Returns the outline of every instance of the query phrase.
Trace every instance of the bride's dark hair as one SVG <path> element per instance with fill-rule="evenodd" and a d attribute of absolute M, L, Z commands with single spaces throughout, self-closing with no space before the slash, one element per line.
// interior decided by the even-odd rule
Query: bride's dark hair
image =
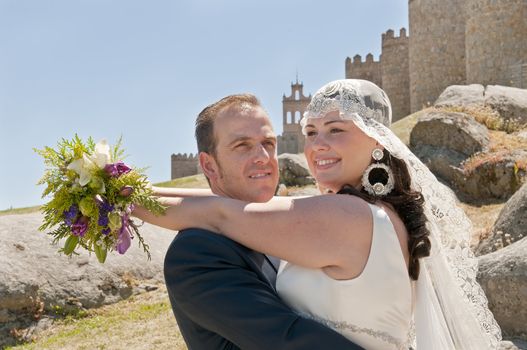
<path fill-rule="evenodd" d="M 408 248 L 410 256 L 409 269 L 409 275 L 414 280 L 418 279 L 420 269 L 419 258 L 425 257 L 430 255 L 431 244 L 428 237 L 430 233 L 426 225 L 427 219 L 424 213 L 424 199 L 421 193 L 411 189 L 411 177 L 404 161 L 392 156 L 387 150 L 384 150 L 384 157 L 379 161 L 387 165 L 392 169 L 394 180 L 394 189 L 387 195 L 382 197 L 372 196 L 363 189 L 359 190 L 346 184 L 337 194 L 348 194 L 357 196 L 373 204 L 380 200 L 389 204 L 393 207 L 403 222 L 409 234 L 408 241 Z M 380 182 L 386 185 L 387 177 L 385 170 L 377 170 L 375 169 L 370 172 L 369 178 L 371 183 L 375 183 Z"/>

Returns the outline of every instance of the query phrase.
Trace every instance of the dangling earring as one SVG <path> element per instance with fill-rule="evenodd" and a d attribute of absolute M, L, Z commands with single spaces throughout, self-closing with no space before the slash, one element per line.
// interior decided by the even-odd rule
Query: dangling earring
<path fill-rule="evenodd" d="M 394 186 L 394 182 L 393 173 L 391 169 L 385 164 L 379 162 L 384 156 L 383 150 L 379 148 L 375 148 L 372 153 L 372 157 L 376 162 L 369 165 L 366 169 L 362 177 L 362 185 L 365 190 L 371 195 L 376 196 L 385 196 L 393 190 Z M 369 177 L 372 170 L 375 169 L 382 169 L 386 172 L 387 180 L 387 184 L 382 184 L 381 182 L 377 182 L 371 185 Z"/>

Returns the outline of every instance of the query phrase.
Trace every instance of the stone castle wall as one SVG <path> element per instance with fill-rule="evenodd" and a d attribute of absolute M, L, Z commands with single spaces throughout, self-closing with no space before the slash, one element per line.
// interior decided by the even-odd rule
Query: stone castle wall
<path fill-rule="evenodd" d="M 433 104 L 442 91 L 450 85 L 466 84 L 465 45 L 464 2 L 457 0 L 409 0 L 409 27 L 410 35 L 409 60 L 410 82 L 410 96 L 411 112 L 417 111 L 428 105 Z"/>
<path fill-rule="evenodd" d="M 399 37 L 394 37 L 394 30 L 389 30 L 382 35 L 382 57 L 381 61 L 382 75 L 382 85 L 380 85 L 387 94 L 390 100 L 392 107 L 392 123 L 410 114 L 410 88 L 409 65 L 409 39 L 406 33 L 406 29 L 402 28 L 399 33 Z"/>
<path fill-rule="evenodd" d="M 444 89 L 451 85 L 477 83 L 485 85 L 495 84 L 523 88 L 527 88 L 527 0 L 409 0 L 409 37 L 403 27 L 398 38 L 391 29 L 382 35 L 382 52 L 378 63 L 373 60 L 373 56 L 369 54 L 363 63 L 359 55 L 354 56 L 353 60 L 348 57 L 345 64 L 346 78 L 367 79 L 377 84 L 387 92 L 393 107 L 393 122 L 433 103 Z"/>
<path fill-rule="evenodd" d="M 467 17 L 466 22 L 466 51 L 467 83 L 477 83 L 485 85 L 494 84 L 523 88 L 527 88 L 527 1 L 523 0 L 465 0 Z"/>
<path fill-rule="evenodd" d="M 368 80 L 373 82 L 380 87 L 382 87 L 382 74 L 381 65 L 380 61 L 375 61 L 372 54 L 370 52 L 366 57 L 366 59 L 363 63 L 361 55 L 354 55 L 353 61 L 348 57 L 345 62 L 345 75 L 346 79 L 361 79 Z"/>
<path fill-rule="evenodd" d="M 171 159 L 171 179 L 195 175 L 202 172 L 199 163 L 198 156 L 191 154 L 183 154 L 180 153 L 176 154 L 172 154 Z"/>

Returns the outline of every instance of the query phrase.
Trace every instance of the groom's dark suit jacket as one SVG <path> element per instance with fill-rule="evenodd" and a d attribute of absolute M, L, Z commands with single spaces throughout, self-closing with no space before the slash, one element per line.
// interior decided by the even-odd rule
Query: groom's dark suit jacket
<path fill-rule="evenodd" d="M 245 349 L 264 349 L 268 350 L 293 349 L 361 349 L 336 332 L 314 321 L 300 317 L 279 299 L 274 287 L 277 267 L 264 255 L 253 251 L 223 236 L 202 229 L 189 229 L 179 232 L 169 248 L 165 260 L 164 270 L 166 283 L 173 310 L 183 336 L 190 350 Z"/>

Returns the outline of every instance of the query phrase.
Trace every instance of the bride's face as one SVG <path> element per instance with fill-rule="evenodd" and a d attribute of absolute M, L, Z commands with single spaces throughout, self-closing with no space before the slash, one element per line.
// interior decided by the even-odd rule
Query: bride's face
<path fill-rule="evenodd" d="M 362 175 L 372 160 L 372 152 L 378 143 L 364 133 L 350 120 L 343 120 L 337 111 L 327 113 L 323 118 L 311 118 L 307 120 L 305 128 L 306 139 L 304 151 L 311 172 L 317 181 L 320 187 L 335 192 L 341 189 L 343 185 L 351 185 L 359 189 Z"/>

